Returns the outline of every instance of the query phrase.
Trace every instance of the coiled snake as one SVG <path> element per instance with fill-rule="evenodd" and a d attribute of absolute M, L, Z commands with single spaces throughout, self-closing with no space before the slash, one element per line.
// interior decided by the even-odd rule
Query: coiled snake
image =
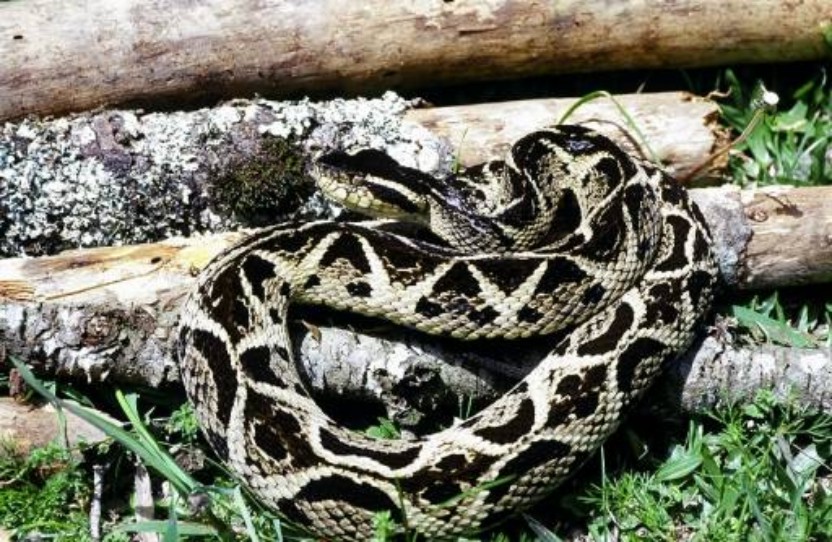
<path fill-rule="evenodd" d="M 707 228 L 685 191 L 658 169 L 629 156 L 608 139 L 582 127 L 565 125 L 529 134 L 513 144 L 508 160 L 488 162 L 440 180 L 400 165 L 378 150 L 325 155 L 318 164 L 318 183 L 328 196 L 378 219 L 369 221 L 283 224 L 260 231 L 219 255 L 203 272 L 182 313 L 179 341 L 182 378 L 202 429 L 217 454 L 266 505 L 325 538 L 362 540 L 372 538 L 374 512 L 389 510 L 402 525 L 435 539 L 475 532 L 535 503 L 577 468 L 618 425 L 626 408 L 645 391 L 662 366 L 689 346 L 697 322 L 710 306 L 716 275 Z M 318 304 L 382 318 L 429 333 L 449 335 L 463 340 L 528 337 L 566 329 L 571 330 L 524 380 L 483 411 L 445 430 L 410 441 L 380 441 L 343 428 L 327 417 L 310 397 L 294 363 L 287 331 L 287 308 L 294 303 Z"/>

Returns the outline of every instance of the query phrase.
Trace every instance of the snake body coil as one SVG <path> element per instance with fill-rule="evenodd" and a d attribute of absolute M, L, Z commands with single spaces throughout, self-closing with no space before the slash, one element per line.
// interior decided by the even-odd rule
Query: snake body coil
<path fill-rule="evenodd" d="M 325 193 L 364 213 L 398 219 L 343 223 L 329 221 L 279 225 L 259 232 L 224 252 L 204 270 L 181 315 L 180 358 L 183 381 L 206 437 L 217 453 L 268 506 L 324 537 L 361 540 L 372 538 L 374 512 L 388 509 L 401 524 L 436 539 L 475 532 L 533 504 L 571 474 L 617 426 L 628 406 L 644 392 L 663 365 L 689 346 L 697 322 L 710 306 L 716 275 L 707 229 L 685 191 L 655 167 L 632 158 L 603 136 L 577 126 L 561 126 L 527 135 L 514 144 L 507 162 L 490 162 L 440 180 L 400 165 L 378 151 L 331 155 L 321 161 L 318 181 Z M 411 441 L 379 441 L 343 428 L 326 416 L 309 396 L 292 358 L 286 319 L 289 304 L 310 303 L 380 317 L 421 331 L 464 339 L 515 338 L 570 331 L 523 381 L 486 409 L 446 430 Z"/>

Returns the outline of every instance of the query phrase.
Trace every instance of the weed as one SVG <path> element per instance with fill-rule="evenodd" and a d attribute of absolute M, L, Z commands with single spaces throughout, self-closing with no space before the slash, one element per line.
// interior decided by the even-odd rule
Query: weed
<path fill-rule="evenodd" d="M 83 540 L 87 535 L 87 518 L 85 508 L 91 494 L 86 475 L 67 449 L 56 443 L 32 450 L 25 456 L 6 446 L 0 457 L 0 525 L 11 530 L 11 534 L 18 537 L 37 536 L 49 536 L 59 540 Z"/>
<path fill-rule="evenodd" d="M 588 530 L 596 540 L 609 539 L 614 533 L 619 540 L 793 540 L 826 539 L 832 534 L 832 497 L 829 492 L 828 462 L 832 443 L 832 416 L 814 413 L 777 401 L 770 392 L 761 392 L 752 404 L 730 406 L 715 412 L 710 420 L 691 421 L 685 442 L 673 447 L 668 457 L 656 470 L 646 473 L 629 472 L 592 488 L 583 498 L 591 510 L 609 510 L 605 515 L 593 514 Z M 707 428 L 717 422 L 713 433 Z"/>
<path fill-rule="evenodd" d="M 819 74 L 792 92 L 790 108 L 767 116 L 736 150 L 731 163 L 734 181 L 740 185 L 757 184 L 790 184 L 800 186 L 828 184 L 832 181 L 832 94 L 826 71 L 822 69 Z M 725 77 L 731 89 L 731 103 L 722 107 L 723 119 L 732 127 L 741 131 L 750 123 L 754 114 L 754 91 L 737 79 L 732 70 L 725 70 Z"/>
<path fill-rule="evenodd" d="M 378 424 L 371 426 L 365 430 L 365 435 L 375 438 L 386 440 L 397 440 L 401 438 L 401 433 L 394 423 L 394 422 L 386 418 L 378 418 Z"/>

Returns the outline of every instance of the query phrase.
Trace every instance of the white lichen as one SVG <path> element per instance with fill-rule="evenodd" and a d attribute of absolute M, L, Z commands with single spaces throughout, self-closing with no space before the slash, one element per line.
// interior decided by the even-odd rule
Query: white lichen
<path fill-rule="evenodd" d="M 306 100 L 287 102 L 236 100 L 215 107 L 196 111 L 146 114 L 140 111 L 112 110 L 44 121 L 28 119 L 0 127 L 0 255 L 46 254 L 69 248 L 115 245 L 153 241 L 172 236 L 234 228 L 233 220 L 219 216 L 206 205 L 206 184 L 245 140 L 261 137 L 294 137 L 306 151 L 315 154 L 335 149 L 353 150 L 361 146 L 384 150 L 403 163 L 437 175 L 447 171 L 452 160 L 449 147 L 421 126 L 401 122 L 410 103 L 391 92 L 377 99 L 335 100 L 317 103 Z"/>

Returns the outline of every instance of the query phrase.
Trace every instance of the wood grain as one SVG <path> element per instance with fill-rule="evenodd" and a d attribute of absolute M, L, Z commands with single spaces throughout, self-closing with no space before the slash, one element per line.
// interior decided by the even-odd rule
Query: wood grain
<path fill-rule="evenodd" d="M 509 79 L 542 74 L 636 68 L 684 67 L 829 58 L 829 50 L 822 34 L 832 21 L 832 4 L 827 0 L 792 0 L 646 1 L 572 0 L 528 3 L 519 0 L 390 2 L 382 0 L 356 2 L 279 0 L 240 3 L 229 0 L 178 1 L 28 0 L 0 4 L 0 120 L 84 110 L 106 105 L 167 100 L 184 101 L 260 95 L 281 96 L 315 93 L 371 92 L 381 89 L 423 87 L 479 80 Z"/>

